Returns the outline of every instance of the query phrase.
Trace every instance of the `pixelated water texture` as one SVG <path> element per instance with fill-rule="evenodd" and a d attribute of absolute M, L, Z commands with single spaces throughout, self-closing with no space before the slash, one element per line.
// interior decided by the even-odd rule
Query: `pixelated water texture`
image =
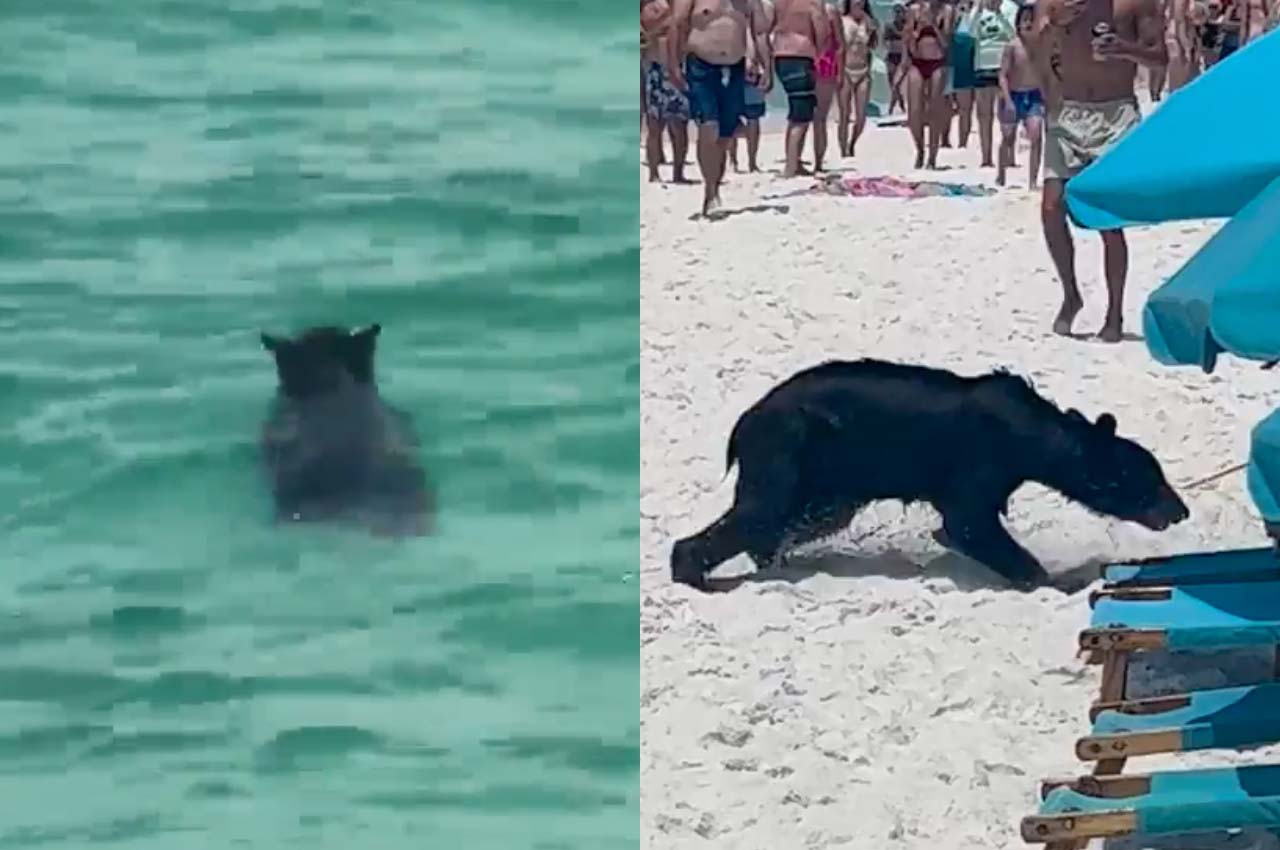
<path fill-rule="evenodd" d="M 0 7 L 0 623 L 0 847 L 49 847 L 406 846 L 620 848 L 638 845 L 637 599 L 634 581 L 638 475 L 637 215 L 633 126 L 613 122 L 617 110 L 634 108 L 631 19 L 597 4 L 364 3 L 14 0 Z M 379 361 L 385 395 L 414 416 L 443 507 L 436 538 L 395 543 L 339 531 L 272 529 L 253 444 L 274 380 L 256 335 L 322 321 L 384 324 Z"/>

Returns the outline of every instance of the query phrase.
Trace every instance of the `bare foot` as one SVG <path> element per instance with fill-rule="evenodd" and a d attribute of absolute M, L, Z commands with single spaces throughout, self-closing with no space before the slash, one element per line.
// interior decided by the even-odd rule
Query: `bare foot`
<path fill-rule="evenodd" d="M 914 168 L 919 169 L 924 166 L 924 152 L 918 152 L 916 158 Z"/>
<path fill-rule="evenodd" d="M 655 169 L 650 171 L 649 176 L 649 183 L 656 183 L 661 182 L 659 172 Z"/>
<path fill-rule="evenodd" d="M 1108 343 L 1117 343 L 1121 341 L 1123 337 L 1122 328 L 1122 321 L 1118 319 L 1115 320 L 1107 319 L 1096 337 L 1102 341 Z"/>
<path fill-rule="evenodd" d="M 1028 190 L 1030 192 L 1036 192 L 1039 188 L 1038 183 L 1033 181 L 1029 183 Z"/>
<path fill-rule="evenodd" d="M 1065 336 L 1071 334 L 1071 328 L 1075 318 L 1082 308 L 1084 303 L 1076 297 L 1065 300 L 1053 324 L 1054 333 Z"/>
<path fill-rule="evenodd" d="M 997 185 L 1004 187 L 1006 183 L 1006 177 L 1004 173 L 998 173 L 996 179 Z"/>
<path fill-rule="evenodd" d="M 749 165 L 748 170 L 751 173 L 758 173 L 760 169 L 759 168 L 756 162 L 752 161 Z"/>
<path fill-rule="evenodd" d="M 695 183 L 681 173 L 674 175 L 672 181 L 674 184 L 689 185 Z"/>
<path fill-rule="evenodd" d="M 980 167 L 985 168 L 991 168 L 995 167 L 995 163 L 988 160 L 983 160 L 980 165 Z"/>
<path fill-rule="evenodd" d="M 705 201 L 702 213 L 704 217 L 708 217 L 713 213 L 719 210 L 721 206 L 720 196 L 716 195 Z"/>

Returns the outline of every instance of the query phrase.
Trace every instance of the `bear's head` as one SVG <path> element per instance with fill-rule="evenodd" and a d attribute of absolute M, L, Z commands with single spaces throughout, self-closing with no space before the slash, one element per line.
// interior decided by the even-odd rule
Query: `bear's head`
<path fill-rule="evenodd" d="M 1067 461 L 1067 478 L 1060 490 L 1067 496 L 1098 513 L 1138 523 L 1152 530 L 1163 530 L 1189 517 L 1189 510 L 1167 480 L 1157 459 L 1140 444 L 1116 435 L 1116 421 L 1113 415 L 1103 412 L 1094 423 L 1075 410 L 1069 410 L 1066 415 L 1072 450 Z"/>
<path fill-rule="evenodd" d="M 295 338 L 280 338 L 263 332 L 261 339 L 264 349 L 273 355 L 276 365 L 280 394 L 293 399 L 313 398 L 335 392 L 351 384 L 371 384 L 373 380 L 373 362 L 376 338 L 381 326 L 374 324 L 368 328 L 353 332 L 334 326 L 312 327 Z"/>

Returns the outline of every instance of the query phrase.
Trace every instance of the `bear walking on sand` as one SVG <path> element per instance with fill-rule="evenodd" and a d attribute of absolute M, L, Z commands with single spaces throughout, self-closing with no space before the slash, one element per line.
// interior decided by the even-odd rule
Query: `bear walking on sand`
<path fill-rule="evenodd" d="M 863 506 L 880 499 L 930 502 L 942 516 L 942 528 L 934 535 L 939 542 L 992 568 L 1020 588 L 1049 583 L 1048 574 L 1034 556 L 1012 539 L 999 520 L 1012 493 L 1026 481 L 1038 482 L 1098 513 L 1161 530 L 1188 517 L 1186 505 L 1169 485 L 1156 458 L 1139 444 L 1115 435 L 1116 419 L 1106 412 L 1092 423 L 1076 410 L 1061 411 L 1021 378 L 1002 372 L 967 378 L 942 370 L 870 360 L 831 362 L 800 372 L 773 389 L 739 418 L 728 441 L 727 466 L 740 465 L 733 507 L 705 530 L 675 543 L 670 560 L 673 580 L 703 589 L 712 568 L 745 550 L 762 570 L 773 565 L 786 547 L 820 539 L 843 530 Z"/>
<path fill-rule="evenodd" d="M 261 457 L 271 482 L 277 522 L 348 521 L 359 523 L 382 535 L 426 534 L 432 525 L 433 499 L 425 473 L 417 458 L 419 445 L 409 416 L 385 403 L 378 393 L 374 371 L 374 357 L 379 324 L 354 332 L 338 327 L 313 327 L 293 339 L 262 334 L 262 346 L 275 357 L 278 388 L 260 438 Z"/>

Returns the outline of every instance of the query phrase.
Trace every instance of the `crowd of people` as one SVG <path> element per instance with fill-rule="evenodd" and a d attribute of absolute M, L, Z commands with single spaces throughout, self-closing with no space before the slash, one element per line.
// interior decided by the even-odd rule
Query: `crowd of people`
<path fill-rule="evenodd" d="M 966 146 L 976 117 L 982 167 L 994 167 L 1003 186 L 1020 129 L 1030 139 L 1029 186 L 1037 189 L 1042 154 L 1041 220 L 1045 241 L 1063 287 L 1063 300 L 1052 327 L 1067 335 L 1084 304 L 1076 281 L 1073 243 L 1064 201 L 1065 184 L 1139 122 L 1138 67 L 1145 68 L 1153 97 L 1173 90 L 1280 23 L 1280 0 L 1037 0 L 1019 5 L 1005 0 L 915 0 L 895 6 L 890 20 L 879 23 L 865 0 L 765 0 L 641 0 L 642 119 L 647 125 L 646 156 L 651 180 L 660 180 L 664 134 L 671 140 L 673 180 L 683 181 L 688 122 L 697 123 L 697 159 L 703 182 L 703 215 L 716 210 L 727 165 L 736 161 L 737 139 L 746 136 L 750 170 L 756 170 L 765 96 L 777 83 L 788 96 L 782 177 L 808 174 L 801 159 L 811 126 L 813 170 L 822 170 L 827 159 L 829 110 L 836 103 L 838 155 L 853 157 L 866 126 L 875 51 L 882 47 L 889 87 L 888 110 L 904 104 L 917 168 L 936 168 L 939 148 L 948 147 L 954 126 L 958 148 Z M 1123 337 L 1122 305 L 1129 258 L 1124 233 L 1101 232 L 1109 305 L 1098 338 L 1115 343 Z M 996 158 L 993 126 L 998 120 L 1002 137 Z"/>

